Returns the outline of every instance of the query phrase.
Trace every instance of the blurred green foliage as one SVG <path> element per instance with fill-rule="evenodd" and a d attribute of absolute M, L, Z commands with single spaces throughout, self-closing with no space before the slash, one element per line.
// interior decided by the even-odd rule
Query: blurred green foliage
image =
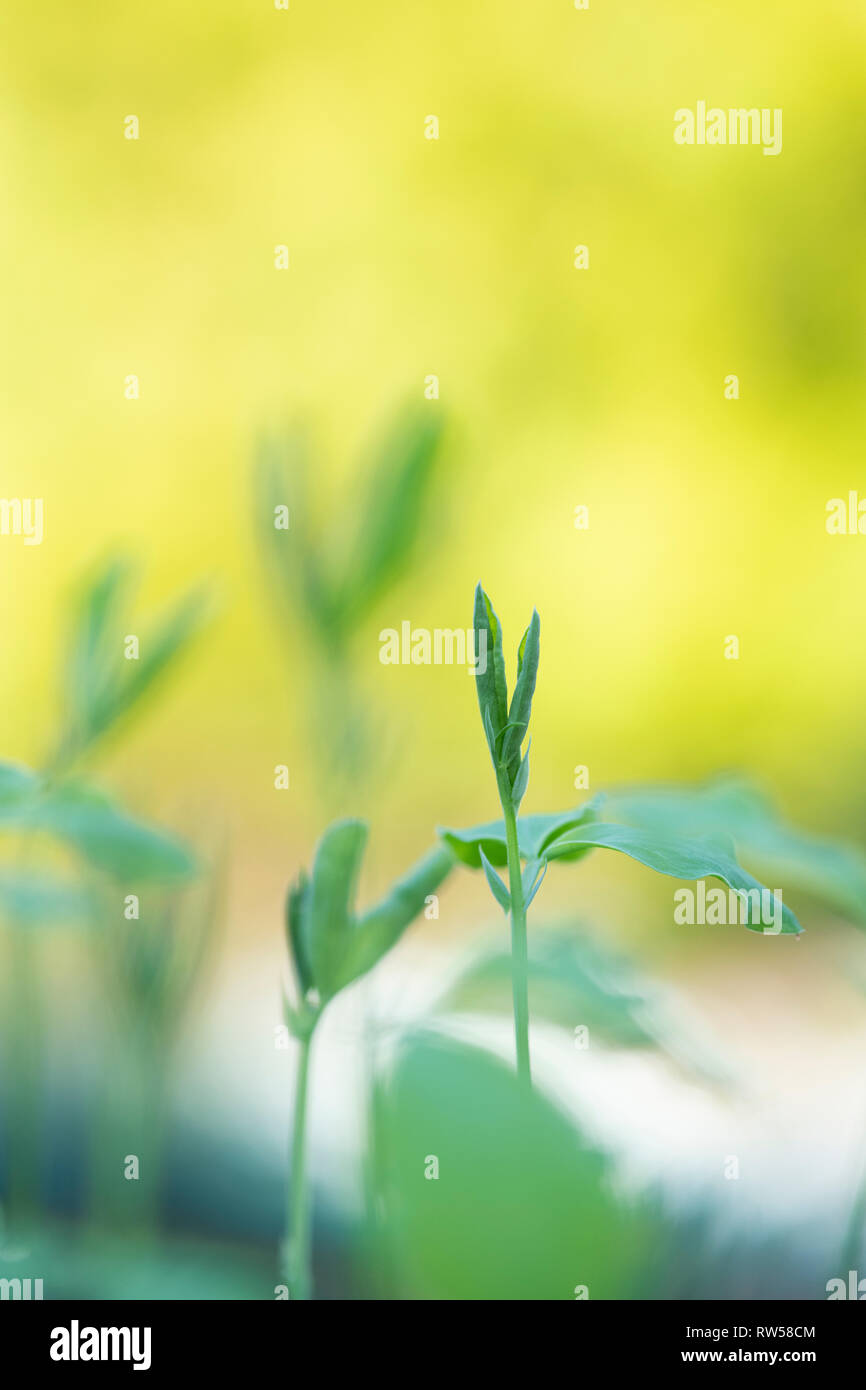
<path fill-rule="evenodd" d="M 397 1284 L 389 1296 L 428 1299 L 556 1299 L 629 1297 L 652 1250 L 653 1224 L 650 1211 L 614 1193 L 610 1164 L 583 1140 L 570 1120 L 539 1092 L 522 1089 L 512 1068 L 489 1054 L 433 1033 L 406 1037 L 389 1078 L 379 1081 L 374 1098 L 372 1137 L 385 1213 L 383 1236 L 388 1248 L 387 1265 L 396 1270 Z"/>

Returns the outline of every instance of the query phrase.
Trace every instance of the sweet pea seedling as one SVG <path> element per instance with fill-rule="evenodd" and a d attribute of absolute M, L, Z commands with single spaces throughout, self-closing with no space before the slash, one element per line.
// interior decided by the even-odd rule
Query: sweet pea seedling
<path fill-rule="evenodd" d="M 476 649 L 488 653 L 483 671 L 479 664 L 476 680 L 482 722 L 494 769 L 503 818 L 465 830 L 442 829 L 439 833 L 454 855 L 469 867 L 482 868 L 495 900 L 511 919 L 512 985 L 517 1071 L 527 1088 L 531 1087 L 527 951 L 527 912 L 553 859 L 577 861 L 594 848 L 609 848 L 623 853 L 659 873 L 683 880 L 719 878 L 745 903 L 744 924 L 765 934 L 797 934 L 802 930 L 790 909 L 773 896 L 773 926 L 769 929 L 761 919 L 761 884 L 737 864 L 732 844 L 726 837 L 694 838 L 671 829 L 606 823 L 598 819 L 599 799 L 567 812 L 518 817 L 529 777 L 529 746 L 523 753 L 538 670 L 540 623 L 535 611 L 520 643 L 515 688 L 509 705 L 504 663 L 501 625 L 482 585 L 476 587 L 474 618 Z M 496 870 L 507 866 L 507 884 Z"/>
<path fill-rule="evenodd" d="M 310 1299 L 312 1291 L 310 1251 L 309 1197 L 306 1174 L 306 1114 L 310 1057 L 313 1035 L 324 1010 L 335 995 L 373 968 L 417 917 L 453 867 L 453 857 L 447 848 L 436 846 L 410 868 L 375 906 L 359 917 L 353 907 L 369 827 L 362 820 L 348 819 L 332 823 L 318 844 L 310 877 L 303 870 L 289 889 L 286 906 L 287 941 L 296 981 L 296 1003 L 284 999 L 286 1024 L 300 1044 L 294 1114 L 285 1273 L 292 1299 Z"/>

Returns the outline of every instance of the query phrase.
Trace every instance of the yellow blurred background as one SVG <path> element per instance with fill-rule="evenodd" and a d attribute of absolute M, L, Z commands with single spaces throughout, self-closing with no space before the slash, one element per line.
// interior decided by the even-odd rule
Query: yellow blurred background
<path fill-rule="evenodd" d="M 260 3 L 100 4 L 18 6 L 7 16 L 3 60 L 3 495 L 45 497 L 47 538 L 39 548 L 2 538 L 4 755 L 37 762 L 50 740 L 69 595 L 89 566 L 120 549 L 143 562 L 142 612 L 206 577 L 220 598 L 215 621 L 154 709 L 119 746 L 105 775 L 159 813 L 217 806 L 229 820 L 240 883 L 231 908 L 234 931 L 270 933 L 286 879 L 307 858 L 323 824 L 317 754 L 303 718 L 311 693 L 303 625 L 278 632 L 252 522 L 252 456 L 260 430 L 303 419 L 312 433 L 317 514 L 324 535 L 338 535 L 358 504 L 368 448 L 400 402 L 416 401 L 449 420 L 419 563 L 358 635 L 353 678 L 386 724 L 396 757 L 342 809 L 372 817 L 369 892 L 427 844 L 434 825 L 487 819 L 496 804 L 472 683 L 462 668 L 382 667 L 377 632 L 387 626 L 467 627 L 477 578 L 494 596 L 511 654 L 534 604 L 543 621 L 528 811 L 569 805 L 575 764 L 589 765 L 592 790 L 638 778 L 698 778 L 723 767 L 744 767 L 773 788 L 788 812 L 810 827 L 862 834 L 866 647 L 862 640 L 864 539 L 826 534 L 825 502 L 866 484 L 862 468 L 866 113 L 861 99 L 866 16 L 856 0 L 788 4 L 542 3 L 293 0 L 287 13 Z M 672 113 L 697 101 L 784 109 L 784 151 L 675 146 Z M 648 877 L 617 863 L 589 870 L 601 887 L 622 872 L 638 894 Z M 274 764 L 290 766 L 290 792 L 273 791 Z M 438 375 L 441 398 L 424 403 L 424 380 Z M 726 635 L 739 635 L 740 660 L 724 660 Z M 740 376 L 740 400 L 724 399 L 727 374 Z M 289 246 L 290 269 L 274 269 L 274 246 Z M 141 399 L 124 399 L 124 380 L 139 375 Z M 589 269 L 573 268 L 575 245 L 589 246 Z M 589 506 L 589 531 L 573 527 L 576 505 Z M 140 139 L 123 138 L 127 115 L 139 117 Z M 440 139 L 424 139 L 429 114 L 440 119 Z"/>

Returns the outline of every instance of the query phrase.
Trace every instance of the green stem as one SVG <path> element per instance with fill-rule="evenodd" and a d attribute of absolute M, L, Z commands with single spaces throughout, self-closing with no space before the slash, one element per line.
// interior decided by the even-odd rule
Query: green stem
<path fill-rule="evenodd" d="M 291 1145 L 291 1167 L 287 1218 L 286 1259 L 285 1269 L 290 1295 L 295 1300 L 308 1301 L 312 1296 L 312 1276 L 310 1252 L 310 1201 L 308 1187 L 306 1161 L 306 1132 L 308 1087 L 311 1052 L 315 1023 L 300 1043 Z"/>
<path fill-rule="evenodd" d="M 866 1169 L 864 1171 L 857 1188 L 847 1224 L 841 1252 L 841 1273 L 843 1277 L 851 1269 L 856 1267 L 863 1241 L 864 1223 L 866 1223 Z"/>
<path fill-rule="evenodd" d="M 517 1070 L 518 1079 L 527 1090 L 532 1088 L 529 1045 L 528 960 L 526 910 L 524 901 L 516 815 L 508 789 L 500 785 L 500 794 L 505 822 L 511 908 L 511 950 L 513 1003 Z"/>

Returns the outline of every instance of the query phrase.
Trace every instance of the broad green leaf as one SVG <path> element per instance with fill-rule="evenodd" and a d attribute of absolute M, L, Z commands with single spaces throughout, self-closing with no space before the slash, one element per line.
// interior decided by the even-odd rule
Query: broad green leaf
<path fill-rule="evenodd" d="M 641 828 L 600 822 L 567 830 L 545 846 L 545 855 L 549 860 L 572 857 L 575 850 L 585 851 L 590 848 L 609 848 L 625 854 L 657 872 L 681 880 L 697 880 L 711 877 L 718 878 L 738 894 L 761 891 L 762 885 L 736 863 L 732 852 L 726 855 L 716 844 L 666 835 Z M 781 933 L 797 935 L 803 930 L 787 905 L 782 904 Z M 772 928 L 763 926 L 750 899 L 748 927 L 772 935 Z"/>
<path fill-rule="evenodd" d="M 498 769 L 500 761 L 500 750 L 496 745 L 503 736 L 508 716 L 507 692 L 502 641 L 501 626 L 488 597 L 479 582 L 475 589 L 474 626 L 477 665 L 476 685 L 482 720 L 494 765 Z"/>
<path fill-rule="evenodd" d="M 377 1189 L 382 1193 L 390 1252 L 397 1265 L 398 1297 L 423 1299 L 574 1300 L 575 1285 L 588 1285 L 593 1298 L 627 1297 L 634 1290 L 659 1237 L 646 1206 L 633 1205 L 614 1188 L 612 1164 L 589 1146 L 564 1113 L 538 1089 L 526 1094 L 510 1067 L 490 1054 L 435 1034 L 416 1033 L 404 1041 L 389 1079 L 378 1083 L 373 1108 L 372 1157 Z M 436 1158 L 439 1181 L 423 1180 L 428 1155 Z"/>
<path fill-rule="evenodd" d="M 856 846 L 794 827 L 781 819 L 772 804 L 751 785 L 735 779 L 722 778 L 703 787 L 647 786 L 612 793 L 607 801 L 613 819 L 684 835 L 727 834 L 734 842 L 738 858 L 755 867 L 762 877 L 808 893 L 838 909 L 860 924 L 866 923 L 866 855 Z"/>
<path fill-rule="evenodd" d="M 360 820 L 348 819 L 336 822 L 327 829 L 321 839 L 314 860 L 308 908 L 313 982 L 323 999 L 330 997 L 342 984 L 341 973 L 353 926 L 353 910 L 361 864 L 367 841 L 368 826 Z"/>
<path fill-rule="evenodd" d="M 521 764 L 521 749 L 528 728 L 539 663 L 540 621 L 537 611 L 533 610 L 530 624 L 524 634 L 519 647 L 517 677 L 508 714 L 508 728 L 503 737 L 501 755 L 510 783 L 515 789 L 515 797 L 518 803 L 520 799 L 516 792 L 516 784 Z"/>
<path fill-rule="evenodd" d="M 511 896 L 508 888 L 490 863 L 485 854 L 483 848 L 479 847 L 479 851 L 482 867 L 489 886 L 494 897 L 506 914 L 511 911 Z"/>
<path fill-rule="evenodd" d="M 428 898 L 435 893 L 454 867 L 454 860 L 449 851 L 437 845 L 419 860 L 397 880 L 381 900 L 358 919 L 352 930 L 339 974 L 341 988 L 372 968 L 401 937 L 406 929 L 425 908 Z"/>
<path fill-rule="evenodd" d="M 523 860 L 543 859 L 547 844 L 565 831 L 594 819 L 599 801 L 595 798 L 577 809 L 553 814 L 532 814 L 518 818 L 517 825 L 520 854 Z M 482 848 L 491 864 L 499 868 L 507 864 L 507 845 L 504 821 L 500 819 L 465 829 L 439 828 L 438 833 L 461 863 L 474 868 L 481 868 L 480 852 Z M 576 848 L 573 857 L 578 859 L 584 851 Z"/>

